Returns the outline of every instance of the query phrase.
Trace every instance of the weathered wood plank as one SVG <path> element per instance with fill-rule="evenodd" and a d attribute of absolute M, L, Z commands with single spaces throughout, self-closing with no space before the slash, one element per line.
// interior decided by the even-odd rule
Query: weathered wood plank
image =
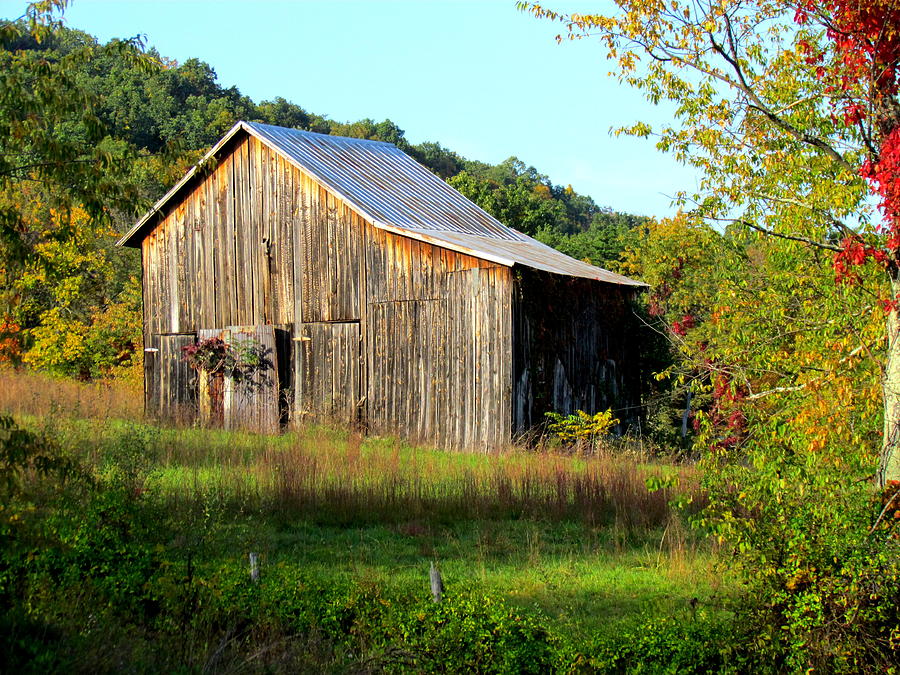
<path fill-rule="evenodd" d="M 247 138 L 241 143 L 239 152 L 240 162 L 240 171 L 235 173 L 237 181 L 236 191 L 240 196 L 240 220 L 236 225 L 236 236 L 243 241 L 243 258 L 241 262 L 241 269 L 245 286 L 246 303 L 243 322 L 249 325 L 259 323 L 259 281 L 258 256 L 260 239 L 259 235 L 258 220 L 252 215 L 257 212 L 253 208 L 251 152 L 250 151 L 251 139 Z"/>
<path fill-rule="evenodd" d="M 277 351 L 273 325 L 257 325 L 255 326 L 230 326 L 223 333 L 228 343 L 238 348 L 258 350 L 259 366 L 251 371 L 245 372 L 242 378 L 225 377 L 224 409 L 225 427 L 231 429 L 244 429 L 265 433 L 276 433 L 279 428 L 279 393 Z"/>
<path fill-rule="evenodd" d="M 167 251 L 169 259 L 169 289 L 168 306 L 170 317 L 168 332 L 182 332 L 183 297 L 187 290 L 187 282 L 185 273 L 183 252 L 184 244 L 184 222 L 185 206 L 183 202 L 177 206 L 169 217 L 167 225 Z"/>
<path fill-rule="evenodd" d="M 153 336 L 151 348 L 159 351 L 149 353 L 153 370 L 151 408 L 158 419 L 171 422 L 182 422 L 191 419 L 195 414 L 194 406 L 196 399 L 194 384 L 194 373 L 182 358 L 182 348 L 192 343 L 195 339 L 194 334 L 165 334 Z"/>
<path fill-rule="evenodd" d="M 355 322 L 314 322 L 301 325 L 301 366 L 300 370 L 302 398 L 300 408 L 304 421 L 322 421 L 352 426 L 356 418 L 356 404 L 360 385 L 358 348 L 359 342 L 359 324 Z"/>

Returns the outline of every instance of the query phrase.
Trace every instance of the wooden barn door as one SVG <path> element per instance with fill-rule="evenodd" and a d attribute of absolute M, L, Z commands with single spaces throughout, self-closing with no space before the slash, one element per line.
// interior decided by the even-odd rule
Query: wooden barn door
<path fill-rule="evenodd" d="M 319 322 L 302 324 L 296 341 L 300 346 L 298 352 L 298 375 L 299 385 L 298 417 L 300 421 L 332 422 L 344 425 L 353 425 L 359 422 L 359 412 L 363 403 L 360 384 L 361 366 L 360 323 L 354 321 L 344 322 Z"/>
<path fill-rule="evenodd" d="M 193 384 L 194 372 L 182 357 L 182 348 L 193 343 L 195 339 L 195 334 L 158 334 L 150 336 L 150 344 L 146 345 L 144 352 L 145 386 L 145 398 L 146 408 L 150 416 L 163 421 L 188 422 L 195 418 L 196 410 L 196 396 Z"/>
<path fill-rule="evenodd" d="M 452 417 L 446 412 L 465 397 L 464 384 L 454 377 L 447 363 L 465 360 L 466 356 L 448 336 L 448 303 L 443 300 L 418 300 L 414 301 L 373 303 L 370 309 L 372 354 L 368 383 L 369 419 L 371 430 L 376 433 L 398 433 L 407 439 L 420 440 L 442 439 L 447 447 L 460 447 L 456 440 L 460 433 L 453 425 L 460 421 L 459 416 Z"/>
<path fill-rule="evenodd" d="M 225 329 L 204 329 L 197 332 L 200 340 L 219 337 L 236 350 L 257 363 L 253 368 L 239 372 L 236 377 L 229 373 L 199 373 L 199 404 L 201 420 L 205 425 L 222 426 L 227 429 L 242 429 L 266 433 L 275 433 L 279 431 L 282 414 L 279 360 L 279 351 L 283 351 L 285 340 L 277 340 L 277 329 L 273 325 L 230 326 Z"/>

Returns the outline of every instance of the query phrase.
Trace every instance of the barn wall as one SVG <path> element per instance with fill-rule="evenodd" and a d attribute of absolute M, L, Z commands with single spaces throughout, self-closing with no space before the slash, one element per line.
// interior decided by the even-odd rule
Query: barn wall
<path fill-rule="evenodd" d="M 269 324 L 294 325 L 299 295 L 295 281 L 295 235 L 300 216 L 300 200 L 292 168 L 275 153 L 252 139 L 246 138 L 226 146 L 224 158 L 174 206 L 142 241 L 145 345 L 155 345 L 165 334 L 194 335 L 201 329 L 223 329 L 228 326 Z M 183 399 L 184 394 L 171 388 L 184 386 L 180 379 L 163 380 L 158 377 L 145 378 L 145 396 L 148 413 L 166 417 L 167 401 Z"/>
<path fill-rule="evenodd" d="M 544 422 L 546 412 L 571 413 L 578 409 L 593 413 L 612 408 L 625 427 L 637 418 L 640 400 L 638 369 L 639 347 L 639 328 L 630 307 L 633 291 L 624 287 L 530 270 L 517 270 L 513 315 L 514 330 L 513 395 L 513 429 L 518 434 Z"/>
<path fill-rule="evenodd" d="M 303 193 L 295 183 L 294 171 L 286 162 L 251 138 L 235 144 L 222 160 L 142 241 L 146 321 L 145 325 L 149 334 L 184 333 L 229 325 L 292 324 L 295 320 L 294 239 L 303 214 Z"/>
<path fill-rule="evenodd" d="M 512 392 L 511 351 L 512 325 L 512 277 L 510 268 L 366 226 L 367 349 L 367 420 L 374 433 L 399 433 L 406 438 L 434 442 L 444 447 L 472 449 L 494 447 L 509 442 L 511 425 L 510 404 Z"/>
<path fill-rule="evenodd" d="M 491 447 L 508 441 L 511 427 L 512 275 L 508 268 L 378 229 L 342 201 L 252 137 L 244 137 L 223 148 L 223 156 L 143 240 L 145 319 L 145 345 L 159 345 L 161 336 L 178 334 L 183 342 L 201 330 L 268 324 L 282 325 L 290 331 L 289 350 L 292 386 L 294 421 L 329 420 L 453 448 Z M 152 353 L 147 355 L 146 399 L 148 412 L 165 416 L 169 401 L 190 401 L 184 374 L 162 377 Z"/>

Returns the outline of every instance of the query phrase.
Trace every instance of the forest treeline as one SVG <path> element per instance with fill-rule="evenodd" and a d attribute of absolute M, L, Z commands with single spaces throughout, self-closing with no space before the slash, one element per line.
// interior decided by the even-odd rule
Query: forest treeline
<path fill-rule="evenodd" d="M 131 251 L 112 250 L 113 241 L 239 119 L 319 132 L 394 143 L 504 223 L 573 256 L 603 266 L 615 266 L 630 231 L 648 219 L 601 208 L 590 198 L 552 180 L 514 156 L 496 165 L 467 159 L 436 142 L 411 143 L 393 120 L 338 122 L 280 97 L 256 103 L 235 87 L 222 87 L 212 66 L 195 57 L 180 64 L 131 40 L 100 44 L 92 35 L 56 24 L 29 24 L 28 17 L 2 25 L 2 66 L 8 77 L 0 86 L 2 113 L 0 223 L 0 361 L 19 362 L 56 373 L 87 378 L 137 372 L 135 355 L 140 344 L 139 257 Z"/>

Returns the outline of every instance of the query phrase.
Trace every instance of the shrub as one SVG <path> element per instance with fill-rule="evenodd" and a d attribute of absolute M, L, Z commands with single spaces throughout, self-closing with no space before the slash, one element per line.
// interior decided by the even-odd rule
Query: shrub
<path fill-rule="evenodd" d="M 725 558 L 744 585 L 735 608 L 742 624 L 750 629 L 747 651 L 779 672 L 884 672 L 900 660 L 900 541 L 893 530 L 894 518 L 873 528 L 884 505 L 868 480 L 848 480 L 848 475 L 862 473 L 851 462 L 865 460 L 848 451 L 839 462 L 828 462 L 806 451 L 804 440 L 791 438 L 789 443 L 745 444 L 743 461 L 723 461 L 714 453 L 705 459 L 710 505 L 697 521 L 722 543 Z"/>
<path fill-rule="evenodd" d="M 583 440 L 592 442 L 605 435 L 621 421 L 614 418 L 611 409 L 591 415 L 581 410 L 577 410 L 574 414 L 568 415 L 552 412 L 545 413 L 550 422 L 548 429 L 564 441 L 576 441 Z"/>
<path fill-rule="evenodd" d="M 614 635 L 600 637 L 590 649 L 586 660 L 590 667 L 601 673 L 676 673 L 680 674 L 705 673 L 744 672 L 747 664 L 740 664 L 733 645 L 738 641 L 731 622 L 702 611 L 693 613 L 666 617 L 650 615 L 639 620 L 634 627 Z M 747 670 L 758 672 L 754 667 Z"/>
<path fill-rule="evenodd" d="M 407 658 L 401 665 L 412 671 L 425 672 L 540 673 L 554 670 L 557 665 L 559 640 L 551 636 L 546 627 L 546 621 L 539 615 L 522 613 L 508 607 L 500 600 L 486 595 L 466 594 L 456 597 L 450 597 L 440 603 L 424 602 L 415 605 L 401 617 L 394 639 Z"/>

